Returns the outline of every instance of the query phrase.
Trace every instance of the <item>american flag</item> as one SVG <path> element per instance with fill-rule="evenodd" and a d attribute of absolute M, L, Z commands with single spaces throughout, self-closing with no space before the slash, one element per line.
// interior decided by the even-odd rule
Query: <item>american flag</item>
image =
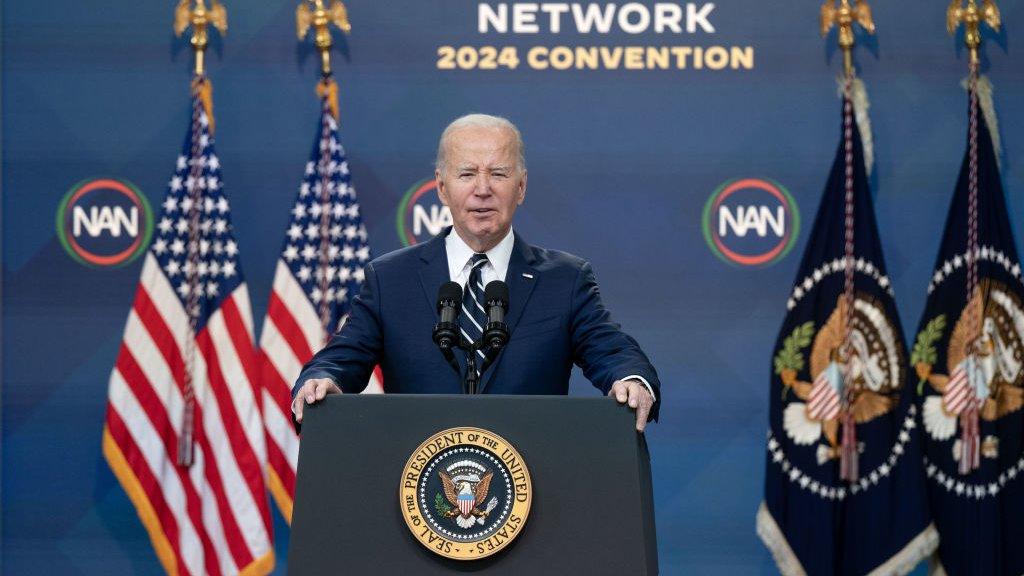
<path fill-rule="evenodd" d="M 194 97 L 190 130 L 163 203 L 152 244 L 149 248 L 110 383 L 103 447 L 107 461 L 136 508 L 165 570 L 170 574 L 266 574 L 273 568 L 272 535 L 263 474 L 266 452 L 256 385 L 256 367 L 250 299 L 241 273 L 228 204 L 222 188 L 220 166 L 209 130 L 209 119 L 198 97 Z"/>
<path fill-rule="evenodd" d="M 341 326 L 364 279 L 363 268 L 370 258 L 370 250 L 344 150 L 339 141 L 337 123 L 325 98 L 313 149 L 294 203 L 277 266 L 260 340 L 260 366 L 263 391 L 264 419 L 267 435 L 269 488 L 285 518 L 291 518 L 299 443 L 291 418 L 291 389 L 303 366 L 325 343 L 328 336 Z M 383 392 L 379 369 L 374 372 L 365 392 Z"/>

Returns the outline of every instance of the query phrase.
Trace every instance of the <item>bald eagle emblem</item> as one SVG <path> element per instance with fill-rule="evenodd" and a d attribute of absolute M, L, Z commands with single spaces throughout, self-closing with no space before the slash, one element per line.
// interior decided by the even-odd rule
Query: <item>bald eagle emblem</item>
<path fill-rule="evenodd" d="M 499 552 L 523 531 L 532 501 L 532 481 L 522 455 L 505 439 L 489 430 L 472 427 L 453 427 L 437 432 L 420 444 L 407 461 L 400 478 L 399 505 L 404 519 L 413 536 L 432 553 L 455 560 L 476 560 Z"/>
<path fill-rule="evenodd" d="M 472 528 L 476 523 L 482 525 L 498 503 L 498 497 L 492 497 L 481 510 L 481 505 L 487 500 L 488 492 L 493 473 L 478 463 L 470 460 L 464 460 L 453 463 L 439 472 L 444 494 L 444 500 L 438 493 L 435 499 L 439 510 L 445 518 L 453 519 L 458 526 L 464 529 Z M 451 506 L 444 506 L 445 499 Z"/>
<path fill-rule="evenodd" d="M 844 411 L 852 415 L 855 424 L 864 424 L 888 413 L 898 404 L 905 377 L 903 370 L 904 352 L 893 324 L 889 320 L 881 303 L 868 295 L 857 293 L 851 314 L 841 294 L 836 305 L 825 324 L 815 332 L 813 321 L 797 327 L 784 343 L 783 348 L 775 357 L 775 366 L 783 384 L 784 398 L 792 391 L 797 398 L 787 404 L 783 414 L 783 426 L 788 437 L 797 445 L 816 447 L 816 460 L 820 466 L 840 457 L 840 427 Z M 804 369 L 808 359 L 814 382 L 803 381 L 798 378 L 798 371 Z M 861 442 L 857 447 L 858 453 L 865 448 Z M 809 345 L 811 349 L 808 356 L 804 351 Z M 851 323 L 847 335 L 846 322 Z M 823 435 L 827 443 L 819 442 Z"/>
<path fill-rule="evenodd" d="M 934 442 L 953 440 L 950 447 L 955 461 L 972 455 L 964 453 L 965 440 L 977 443 L 978 461 L 982 457 L 994 460 L 999 459 L 999 437 L 991 434 L 984 437 L 971 431 L 964 437 L 965 428 L 972 428 L 971 419 L 992 422 L 1024 409 L 1024 305 L 1013 289 L 996 280 L 982 278 L 978 288 L 949 331 L 945 313 L 931 319 L 917 337 L 912 363 L 919 379 L 919 394 L 923 396 L 923 421 L 926 432 Z M 944 367 L 938 352 L 944 343 L 946 350 Z M 965 474 L 976 468 L 968 462 L 961 472 Z M 988 428 L 995 433 L 1001 428 Z M 954 438 L 959 430 L 960 438 Z"/>

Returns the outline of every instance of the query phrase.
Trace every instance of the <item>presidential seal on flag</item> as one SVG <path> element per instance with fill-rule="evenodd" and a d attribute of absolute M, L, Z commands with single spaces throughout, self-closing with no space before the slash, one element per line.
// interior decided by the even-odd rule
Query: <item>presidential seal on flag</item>
<path fill-rule="evenodd" d="M 851 313 L 841 297 L 824 326 L 814 334 L 809 356 L 811 373 L 816 375 L 813 382 L 800 381 L 782 351 L 776 356 L 785 395 L 791 390 L 796 398 L 785 408 L 783 423 L 786 434 L 798 445 L 816 445 L 816 458 L 819 465 L 839 459 L 842 441 L 839 436 L 841 407 L 844 398 L 848 403 L 855 423 L 864 424 L 890 412 L 899 400 L 899 392 L 904 384 L 904 353 L 902 345 L 896 338 L 897 330 L 889 319 L 883 306 L 867 294 L 858 294 Z M 850 323 L 849 340 L 844 342 L 845 322 Z M 795 351 L 801 364 L 805 363 L 803 353 Z M 865 449 L 864 440 L 857 443 L 859 453 Z M 861 269 L 873 267 L 871 263 L 862 261 Z M 796 331 L 807 331 L 806 327 L 797 327 Z M 826 443 L 818 443 L 823 435 Z"/>
<path fill-rule="evenodd" d="M 399 496 L 401 509 L 407 525 L 419 542 L 437 554 L 451 559 L 468 560 L 483 558 L 499 552 L 520 534 L 528 516 L 532 499 L 532 483 L 526 464 L 514 447 L 501 437 L 487 430 L 469 427 L 448 429 L 438 432 L 421 444 L 409 459 L 403 471 Z"/>
<path fill-rule="evenodd" d="M 982 440 L 977 432 L 972 433 L 968 417 L 973 411 L 984 421 L 995 421 L 1022 408 L 1024 401 L 1022 384 L 1024 380 L 1024 308 L 1016 291 L 995 280 L 983 279 L 970 304 L 963 309 L 948 338 L 945 375 L 923 356 L 937 356 L 933 340 L 942 337 L 945 325 L 945 315 L 938 315 L 918 336 L 920 358 L 914 366 L 923 385 L 926 381 L 933 392 L 923 400 L 923 417 L 926 431 L 931 439 L 938 441 L 953 439 L 958 429 L 973 442 L 963 442 L 961 438 L 955 438 L 950 447 L 953 458 L 964 465 L 965 473 L 977 467 L 976 461 L 981 457 L 997 459 L 999 451 L 998 436 L 990 433 Z"/>

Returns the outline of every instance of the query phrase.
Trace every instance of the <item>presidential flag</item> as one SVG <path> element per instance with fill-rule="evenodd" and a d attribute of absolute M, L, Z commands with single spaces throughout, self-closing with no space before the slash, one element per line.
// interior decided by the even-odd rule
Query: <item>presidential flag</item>
<path fill-rule="evenodd" d="M 321 84 L 322 108 L 312 152 L 296 197 L 279 257 L 260 339 L 260 372 L 268 453 L 268 485 L 283 516 L 290 521 L 294 494 L 299 438 L 293 426 L 291 410 L 291 389 L 304 364 L 325 345 L 327 338 L 340 328 L 364 279 L 364 267 L 370 259 L 370 250 L 344 150 L 339 140 L 336 106 L 331 100 L 336 89 L 331 81 Z M 374 372 L 365 392 L 382 392 L 379 368 Z"/>
<path fill-rule="evenodd" d="M 918 388 L 915 401 L 922 415 L 924 456 L 932 514 L 941 538 L 937 561 L 949 575 L 1023 574 L 1024 566 L 1024 412 L 1024 285 L 1001 182 L 994 137 L 997 132 L 991 101 L 991 88 L 986 78 L 969 81 L 968 134 L 966 150 L 945 225 L 945 229 L 912 354 Z"/>
<path fill-rule="evenodd" d="M 134 505 L 167 574 L 184 575 L 267 574 L 273 567 L 272 535 L 264 479 L 265 445 L 259 403 L 250 301 L 239 263 L 239 250 L 232 232 L 231 217 L 210 129 L 211 118 L 200 97 L 210 88 L 207 79 L 196 80 L 191 124 L 160 212 L 154 239 L 148 251 L 109 386 L 108 406 L 103 437 L 103 455 Z"/>
<path fill-rule="evenodd" d="M 787 302 L 788 311 L 775 347 L 771 380 L 765 494 L 757 516 L 757 530 L 783 574 L 904 574 L 935 548 L 936 532 L 929 522 L 912 384 L 908 379 L 907 358 L 903 335 L 881 249 L 868 182 L 864 142 L 870 142 L 863 86 L 856 80 L 844 85 L 840 142 L 795 283 Z"/>

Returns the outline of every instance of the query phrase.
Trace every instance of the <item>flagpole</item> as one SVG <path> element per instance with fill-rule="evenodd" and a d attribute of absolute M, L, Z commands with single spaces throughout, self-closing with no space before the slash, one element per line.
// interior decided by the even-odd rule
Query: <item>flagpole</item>
<path fill-rule="evenodd" d="M 305 38 L 310 28 L 314 28 L 314 43 L 321 56 L 321 79 L 316 88 L 318 97 L 326 99 L 335 120 L 340 119 L 337 100 L 337 86 L 333 79 L 330 61 L 330 52 L 333 45 L 333 39 L 330 29 L 332 24 L 346 34 L 350 33 L 351 27 L 345 5 L 339 0 L 333 0 L 325 6 L 323 0 L 302 0 L 296 11 L 297 36 L 300 41 Z"/>
<path fill-rule="evenodd" d="M 296 30 L 299 41 L 305 38 L 310 28 L 314 28 L 314 43 L 321 56 L 321 78 L 316 87 L 316 92 L 321 101 L 322 110 L 321 121 L 321 140 L 320 157 L 317 168 L 320 179 L 320 224 L 319 228 L 320 242 L 318 251 L 320 292 L 321 298 L 318 307 L 324 346 L 331 336 L 332 300 L 329 296 L 331 280 L 329 273 L 331 258 L 330 252 L 331 244 L 330 228 L 332 212 L 330 162 L 333 151 L 326 145 L 329 140 L 330 127 L 327 113 L 332 117 L 335 123 L 339 121 L 338 89 L 330 65 L 330 52 L 333 45 L 333 39 L 330 28 L 331 23 L 346 34 L 352 31 L 345 5 L 339 0 L 333 0 L 325 7 L 323 0 L 303 0 L 296 9 Z"/>
<path fill-rule="evenodd" d="M 208 27 L 211 23 L 223 36 L 227 31 L 226 8 L 217 0 L 212 0 L 209 10 L 205 5 L 205 0 L 181 0 L 175 10 L 175 17 L 173 29 L 176 36 L 181 37 L 186 28 L 192 26 L 192 35 L 190 39 L 195 58 L 194 73 L 196 77 L 205 77 L 205 51 L 208 45 Z"/>
<path fill-rule="evenodd" d="M 980 8 L 975 0 L 967 0 L 965 7 L 962 0 L 952 0 L 946 11 L 947 32 L 953 36 L 962 24 L 964 28 L 964 41 L 969 52 L 968 75 L 969 109 L 969 156 L 968 160 L 969 170 L 968 250 L 967 254 L 969 263 L 967 293 L 968 305 L 973 295 L 978 283 L 976 258 L 974 253 L 977 249 L 977 147 L 978 81 L 980 73 L 979 49 L 981 42 L 980 26 L 983 22 L 996 31 L 1000 29 L 1001 21 L 1000 12 L 993 0 L 984 0 Z M 980 320 L 975 313 L 971 313 L 972 334 L 978 335 L 980 328 Z"/>
<path fill-rule="evenodd" d="M 820 32 L 823 37 L 827 36 L 832 27 L 837 27 L 837 38 L 839 46 L 843 53 L 843 118 L 844 168 L 844 290 L 842 302 L 845 309 L 843 330 L 844 336 L 838 355 L 844 367 L 841 421 L 843 430 L 840 445 L 840 478 L 854 483 L 858 479 L 856 425 L 852 406 L 856 396 L 856 387 L 850 375 L 850 333 L 853 319 L 855 294 L 854 287 L 855 228 L 854 209 L 853 123 L 854 115 L 852 97 L 855 72 L 852 53 L 855 42 L 853 26 L 858 23 L 868 34 L 873 34 L 875 30 L 870 8 L 865 0 L 855 0 L 853 4 L 848 0 L 827 0 L 820 8 Z"/>
<path fill-rule="evenodd" d="M 953 36 L 962 23 L 964 27 L 964 41 L 969 53 L 967 89 L 969 94 L 968 171 L 967 276 L 965 295 L 970 347 L 966 354 L 972 356 L 981 354 L 982 319 L 984 315 L 985 299 L 979 292 L 980 282 L 978 268 L 979 249 L 978 202 L 978 114 L 979 110 L 978 85 L 980 70 L 979 48 L 981 43 L 980 24 L 985 23 L 998 32 L 1001 23 L 1000 13 L 993 0 L 984 0 L 980 8 L 975 0 L 967 0 L 965 7 L 962 0 L 953 0 L 946 10 L 947 32 Z M 966 475 L 980 466 L 979 404 L 973 402 L 960 413 L 961 441 L 961 451 L 959 461 L 959 472 Z"/>
<path fill-rule="evenodd" d="M 226 8 L 216 0 L 212 0 L 208 10 L 203 0 L 181 0 L 176 8 L 173 29 L 176 36 L 180 37 L 190 25 L 193 31 L 190 40 L 194 53 L 194 74 L 191 86 L 193 105 L 189 167 L 189 205 L 187 209 L 188 237 L 185 274 L 188 291 L 185 309 L 191 333 L 186 340 L 183 397 L 184 403 L 181 430 L 178 440 L 177 464 L 187 468 L 194 462 L 195 391 L 193 379 L 196 351 L 195 339 L 200 318 L 200 222 L 201 218 L 204 164 L 202 158 L 201 124 L 205 121 L 208 132 L 212 135 L 214 128 L 212 97 L 212 85 L 205 75 L 204 56 L 208 41 L 208 27 L 211 23 L 221 34 L 225 34 L 227 29 Z"/>

